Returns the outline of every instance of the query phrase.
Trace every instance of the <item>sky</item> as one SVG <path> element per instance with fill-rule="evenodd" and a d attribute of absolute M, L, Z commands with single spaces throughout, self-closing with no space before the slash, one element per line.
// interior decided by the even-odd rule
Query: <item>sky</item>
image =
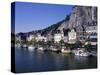
<path fill-rule="evenodd" d="M 69 14 L 72 10 L 72 7 L 74 6 L 68 5 L 64 5 L 52 4 L 48 4 L 34 3 L 20 2 L 16 2 L 15 5 L 15 33 L 23 32 L 27 32 L 35 30 L 43 29 L 62 20 L 66 17 L 65 16 Z"/>

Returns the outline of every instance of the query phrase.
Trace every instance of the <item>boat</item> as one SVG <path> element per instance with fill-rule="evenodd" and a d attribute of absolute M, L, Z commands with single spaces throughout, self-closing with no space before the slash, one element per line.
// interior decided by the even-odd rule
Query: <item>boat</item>
<path fill-rule="evenodd" d="M 90 56 L 97 56 L 97 52 L 95 51 L 91 51 L 90 54 Z"/>
<path fill-rule="evenodd" d="M 11 46 L 16 48 L 17 46 L 17 44 L 14 45 L 16 46 L 12 46 L 11 44 Z"/>
<path fill-rule="evenodd" d="M 38 50 L 42 51 L 46 50 L 42 47 L 38 47 Z"/>
<path fill-rule="evenodd" d="M 52 48 L 52 51 L 58 51 L 58 49 L 56 48 Z"/>
<path fill-rule="evenodd" d="M 52 46 L 51 45 L 50 50 L 55 52 L 59 52 L 59 51 L 56 47 Z"/>
<path fill-rule="evenodd" d="M 26 48 L 28 47 L 28 46 L 26 44 L 21 47 Z"/>
<path fill-rule="evenodd" d="M 74 50 L 74 54 L 78 56 L 90 56 L 90 53 L 86 50 L 83 48 L 78 48 L 75 52 Z"/>
<path fill-rule="evenodd" d="M 15 47 L 20 48 L 22 46 L 19 44 L 15 44 Z"/>
<path fill-rule="evenodd" d="M 35 47 L 31 45 L 29 46 L 28 47 L 29 50 L 34 50 L 35 48 Z"/>
<path fill-rule="evenodd" d="M 62 47 L 61 52 L 64 53 L 71 53 L 71 50 L 64 47 Z"/>

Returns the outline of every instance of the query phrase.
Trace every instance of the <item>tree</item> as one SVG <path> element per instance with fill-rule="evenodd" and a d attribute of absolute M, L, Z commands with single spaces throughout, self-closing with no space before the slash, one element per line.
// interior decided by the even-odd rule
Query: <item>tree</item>
<path fill-rule="evenodd" d="M 89 52 L 92 48 L 92 46 L 89 42 L 86 46 L 85 44 L 85 47 Z"/>
<path fill-rule="evenodd" d="M 62 46 L 60 47 L 65 46 L 64 40 L 61 39 L 60 42 L 60 46 Z"/>
<path fill-rule="evenodd" d="M 15 40 L 15 43 L 18 44 L 21 42 L 19 40 Z"/>
<path fill-rule="evenodd" d="M 28 45 L 32 45 L 37 43 L 36 39 L 34 38 L 32 38 L 29 42 L 28 40 Z"/>
<path fill-rule="evenodd" d="M 65 18 L 66 22 L 67 21 L 70 19 L 70 15 L 67 15 Z"/>
<path fill-rule="evenodd" d="M 76 41 L 75 46 L 76 48 L 81 47 L 82 47 L 82 43 L 80 41 Z"/>
<path fill-rule="evenodd" d="M 69 47 L 68 43 L 65 43 L 66 48 Z"/>

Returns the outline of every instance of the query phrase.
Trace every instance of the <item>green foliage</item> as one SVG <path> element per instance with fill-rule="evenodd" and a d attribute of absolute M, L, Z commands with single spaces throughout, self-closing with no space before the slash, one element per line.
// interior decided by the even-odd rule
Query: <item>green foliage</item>
<path fill-rule="evenodd" d="M 65 18 L 66 22 L 67 21 L 70 19 L 70 15 L 67 15 Z"/>
<path fill-rule="evenodd" d="M 32 40 L 28 41 L 27 42 L 28 45 L 32 45 L 37 43 L 36 39 L 34 37 Z"/>
<path fill-rule="evenodd" d="M 76 41 L 75 46 L 77 48 L 82 47 L 82 43 L 80 41 Z"/>
<path fill-rule="evenodd" d="M 68 43 L 65 43 L 65 46 L 68 47 L 69 47 Z"/>
<path fill-rule="evenodd" d="M 61 25 L 62 22 L 63 24 L 64 20 L 61 21 L 48 27 L 42 30 L 42 34 L 45 34 L 46 32 L 46 34 L 51 31 L 53 32 L 51 33 L 55 33 L 56 29 Z"/>
<path fill-rule="evenodd" d="M 18 44 L 21 42 L 18 40 L 16 40 L 15 43 Z"/>
<path fill-rule="evenodd" d="M 20 44 L 21 42 L 22 46 L 23 44 L 27 44 L 27 41 L 25 40 L 21 40 Z"/>
<path fill-rule="evenodd" d="M 77 47 L 76 46 L 75 44 L 68 44 L 68 47 L 73 48 Z"/>
<path fill-rule="evenodd" d="M 61 39 L 60 41 L 60 45 L 63 46 L 65 45 L 64 40 Z"/>
<path fill-rule="evenodd" d="M 79 41 L 75 42 L 77 43 L 71 44 L 65 43 L 65 46 L 71 48 L 71 49 L 75 48 L 79 48 L 82 47 L 82 43 Z"/>
<path fill-rule="evenodd" d="M 87 50 L 91 50 L 92 48 L 92 46 L 89 42 L 88 44 L 84 46 Z"/>

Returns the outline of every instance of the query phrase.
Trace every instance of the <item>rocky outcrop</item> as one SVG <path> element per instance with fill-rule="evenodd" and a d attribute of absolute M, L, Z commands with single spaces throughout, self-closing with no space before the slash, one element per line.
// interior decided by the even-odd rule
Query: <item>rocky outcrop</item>
<path fill-rule="evenodd" d="M 85 30 L 87 26 L 89 26 L 94 25 L 92 26 L 97 25 L 97 8 L 96 7 L 82 6 L 74 6 L 69 18 L 70 19 L 61 24 L 61 26 L 59 28 L 60 30 L 64 28 L 70 28 L 68 29 L 76 28 L 76 31 L 81 31 Z"/>

